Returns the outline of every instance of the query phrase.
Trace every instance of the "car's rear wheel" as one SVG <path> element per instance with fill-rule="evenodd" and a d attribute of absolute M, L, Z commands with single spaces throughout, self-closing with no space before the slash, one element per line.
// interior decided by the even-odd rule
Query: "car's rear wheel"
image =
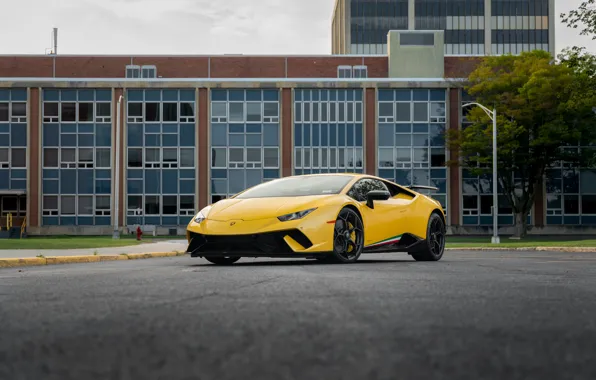
<path fill-rule="evenodd" d="M 335 260 L 341 263 L 352 263 L 358 260 L 362 252 L 364 244 L 364 230 L 362 220 L 358 214 L 353 209 L 347 208 L 343 208 L 336 219 L 334 231 L 333 256 Z"/>
<path fill-rule="evenodd" d="M 417 261 L 438 261 L 442 258 L 445 248 L 446 227 L 444 222 L 440 215 L 433 211 L 429 219 L 427 229 L 427 235 L 424 246 L 421 250 L 411 253 L 412 257 Z"/>
<path fill-rule="evenodd" d="M 236 262 L 241 258 L 239 257 L 228 257 L 210 256 L 212 257 L 206 256 L 205 259 L 210 262 L 217 265 L 230 265 Z"/>

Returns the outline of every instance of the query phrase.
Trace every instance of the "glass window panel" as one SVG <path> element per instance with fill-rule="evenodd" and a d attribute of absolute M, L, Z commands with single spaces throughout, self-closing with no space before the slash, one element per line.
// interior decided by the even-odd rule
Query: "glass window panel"
<path fill-rule="evenodd" d="M 596 195 L 582 195 L 582 214 L 596 214 Z"/>
<path fill-rule="evenodd" d="M 395 149 L 396 155 L 396 162 L 411 162 L 412 160 L 412 153 L 411 148 L 397 148 Z"/>
<path fill-rule="evenodd" d="M 492 203 L 493 197 L 491 196 L 484 195 L 480 196 L 480 214 L 487 215 L 492 215 L 492 211 L 493 201 Z"/>
<path fill-rule="evenodd" d="M 409 103 L 396 103 L 395 106 L 395 118 L 396 122 L 407 122 L 411 121 L 411 103 L 407 102 Z"/>
<path fill-rule="evenodd" d="M 142 112 L 142 103 L 128 103 L 128 117 L 140 117 L 143 115 Z"/>
<path fill-rule="evenodd" d="M 446 115 L 446 108 L 445 103 L 441 103 L 433 102 L 430 105 L 430 116 L 433 117 L 439 117 L 444 118 Z"/>
<path fill-rule="evenodd" d="M 195 208 L 194 196 L 192 195 L 183 195 L 185 196 L 180 196 L 180 202 L 179 200 L 180 209 L 183 210 L 194 210 Z"/>
<path fill-rule="evenodd" d="M 393 158 L 394 149 L 392 148 L 379 148 L 379 166 L 380 168 L 385 167 L 393 167 L 394 165 L 394 156 Z"/>
<path fill-rule="evenodd" d="M 14 103 L 13 101 L 12 106 L 12 116 L 15 117 L 22 117 L 26 116 L 26 103 Z"/>
<path fill-rule="evenodd" d="M 63 148 L 62 150 L 61 148 L 61 162 L 66 163 L 72 163 L 76 162 L 76 149 L 72 148 L 68 148 L 68 149 Z"/>
<path fill-rule="evenodd" d="M 328 149 L 326 148 L 321 148 L 321 164 L 320 166 L 324 168 L 328 167 Z"/>
<path fill-rule="evenodd" d="M 326 102 L 324 102 L 320 104 L 321 108 L 321 119 L 319 119 L 323 122 L 327 122 L 328 120 L 328 103 Z"/>
<path fill-rule="evenodd" d="M 581 183 L 581 194 L 596 194 L 596 170 L 583 170 L 580 175 Z"/>
<path fill-rule="evenodd" d="M 5 102 L 1 102 L 0 105 L 0 122 L 5 122 L 9 120 L 9 103 Z M 44 108 L 45 110 L 45 106 L 49 103 L 45 103 L 44 106 Z M 56 117 L 57 115 L 57 109 L 56 111 Z"/>
<path fill-rule="evenodd" d="M 149 102 L 145 103 L 145 121 L 148 122 L 159 122 L 160 120 L 160 103 L 152 102 Z"/>
<path fill-rule="evenodd" d="M 278 162 L 278 148 L 265 148 L 263 149 L 264 159 L 264 167 L 270 168 L 274 168 L 278 167 L 279 163 Z"/>
<path fill-rule="evenodd" d="M 143 161 L 142 154 L 143 156 L 142 148 L 129 148 L 128 151 L 128 167 L 137 167 L 139 168 L 143 166 Z"/>
<path fill-rule="evenodd" d="M 336 167 L 337 165 L 337 153 L 336 148 L 330 148 L 329 151 L 329 167 Z"/>
<path fill-rule="evenodd" d="M 222 117 L 226 117 L 227 115 L 227 103 L 223 102 L 216 102 L 212 103 L 212 117 L 218 117 L 216 118 Z"/>
<path fill-rule="evenodd" d="M 428 103 L 414 103 L 414 121 L 417 122 L 428 122 L 429 117 L 428 112 Z"/>
<path fill-rule="evenodd" d="M 178 149 L 176 148 L 164 148 L 163 151 L 163 162 L 165 163 L 169 163 L 178 162 Z"/>
<path fill-rule="evenodd" d="M 160 197 L 156 195 L 155 196 L 151 196 L 147 195 L 146 197 L 145 195 L 145 214 L 148 215 L 159 215 L 160 211 L 160 203 L 159 199 Z"/>
<path fill-rule="evenodd" d="M 178 200 L 176 195 L 172 195 L 174 196 L 163 196 L 163 214 L 166 215 L 177 215 L 178 213 Z"/>
<path fill-rule="evenodd" d="M 563 189 L 564 193 L 579 193 L 579 176 L 576 170 L 564 170 L 563 173 Z"/>
<path fill-rule="evenodd" d="M 96 148 L 96 167 L 110 167 L 110 149 L 106 148 Z"/>
<path fill-rule="evenodd" d="M 12 148 L 11 153 L 11 166 L 14 168 L 19 168 L 26 167 L 26 152 L 24 148 Z"/>
<path fill-rule="evenodd" d="M 244 161 L 244 149 L 242 148 L 229 148 L 229 162 L 238 162 L 243 163 Z"/>
<path fill-rule="evenodd" d="M 142 196 L 138 195 L 134 195 L 134 196 L 129 195 L 128 198 L 127 205 L 127 209 L 130 210 L 142 210 L 143 208 L 143 203 Z"/>
<path fill-rule="evenodd" d="M 188 167 L 186 168 L 194 167 L 194 149 L 192 148 L 180 148 L 180 167 Z"/>
<path fill-rule="evenodd" d="M 96 103 L 96 115 L 99 117 L 110 117 L 111 115 L 111 104 L 109 103 Z"/>
<path fill-rule="evenodd" d="M 260 102 L 248 102 L 247 105 L 247 122 L 258 122 L 262 121 L 262 103 Z"/>
<path fill-rule="evenodd" d="M 58 149 L 56 148 L 44 148 L 44 159 L 43 166 L 46 167 L 58 167 Z M 0 153 L 0 161 L 4 161 L 3 160 Z M 6 161 L 8 161 L 7 158 Z"/>
<path fill-rule="evenodd" d="M 145 155 L 146 153 L 146 161 L 149 162 L 160 162 L 161 160 L 161 152 L 159 148 L 146 148 Z"/>
<path fill-rule="evenodd" d="M 58 113 L 59 105 L 58 103 L 44 103 L 44 106 L 43 115 L 47 117 L 58 117 Z M 0 121 L 2 121 L 2 103 L 0 103 Z M 8 108 L 6 108 L 6 119 L 3 120 L 8 120 Z M 7 107 L 8 107 L 8 103 L 4 103 Z"/>
<path fill-rule="evenodd" d="M 94 121 L 94 116 L 93 109 L 94 111 L 93 103 L 80 103 L 78 104 L 79 108 L 79 121 L 82 122 L 90 122 Z"/>
<path fill-rule="evenodd" d="M 333 102 L 329 104 L 330 106 L 329 121 L 332 122 L 337 122 L 337 103 Z"/>
<path fill-rule="evenodd" d="M 75 215 L 76 203 L 76 197 L 74 196 L 61 196 L 61 203 L 60 205 L 61 209 L 60 211 L 61 215 Z"/>
<path fill-rule="evenodd" d="M 184 102 L 180 103 L 180 115 L 183 117 L 193 117 L 195 116 L 195 112 L 194 107 L 195 109 L 195 104 L 193 103 L 187 102 Z M 224 104 L 224 113 L 225 111 L 225 102 Z"/>
<path fill-rule="evenodd" d="M 76 103 L 61 103 L 61 121 L 64 122 L 75 122 L 76 120 Z"/>
<path fill-rule="evenodd" d="M 7 148 L 0 148 L 0 162 L 8 162 L 9 160 L 9 149 Z M 44 151 L 46 150 L 48 149 L 44 149 Z"/>
<path fill-rule="evenodd" d="M 278 117 L 279 115 L 279 110 L 278 103 L 274 102 L 265 102 L 264 105 L 264 116 L 267 117 Z"/>
<path fill-rule="evenodd" d="M 96 202 L 95 209 L 98 210 L 110 210 L 111 207 L 110 202 L 110 197 L 108 196 L 96 196 Z"/>
<path fill-rule="evenodd" d="M 78 199 L 78 214 L 81 215 L 93 215 L 94 210 L 93 209 L 93 196 L 79 196 Z"/>
<path fill-rule="evenodd" d="M 302 166 L 302 149 L 300 148 L 295 148 L 294 162 L 294 166 L 298 168 L 301 168 Z"/>
<path fill-rule="evenodd" d="M 463 196 L 463 209 L 467 209 L 476 210 L 478 209 L 478 196 L 473 195 L 475 196 Z"/>
<path fill-rule="evenodd" d="M 303 121 L 307 122 L 311 121 L 311 103 L 307 102 L 308 103 L 303 103 Z"/>
<path fill-rule="evenodd" d="M 212 148 L 212 167 L 226 167 L 227 165 L 226 148 Z M 233 149 L 235 148 L 230 148 Z"/>
<path fill-rule="evenodd" d="M 441 148 L 432 148 L 431 151 L 431 166 L 434 167 L 444 167 L 446 163 L 446 156 L 445 149 Z"/>
<path fill-rule="evenodd" d="M 261 155 L 262 151 L 261 148 L 247 148 L 246 151 L 246 161 L 249 162 L 261 162 Z"/>
<path fill-rule="evenodd" d="M 229 121 L 236 122 L 243 122 L 244 120 L 244 103 L 235 102 L 231 102 L 230 104 L 229 102 Z"/>
<path fill-rule="evenodd" d="M 340 122 L 344 122 L 345 120 L 345 113 L 346 115 L 345 107 L 345 103 L 343 102 L 339 102 L 338 105 L 338 121 Z"/>
<path fill-rule="evenodd" d="M 166 122 L 177 122 L 178 120 L 178 103 L 163 103 L 163 121 Z"/>
<path fill-rule="evenodd" d="M 547 195 L 547 209 L 561 209 L 562 207 L 562 197 L 559 195 Z"/>
<path fill-rule="evenodd" d="M 44 196 L 43 199 L 43 209 L 46 210 L 57 210 L 58 208 L 58 197 L 56 196 Z"/>
<path fill-rule="evenodd" d="M 564 198 L 564 214 L 571 215 L 575 215 L 579 214 L 579 196 L 575 195 L 565 195 Z"/>
<path fill-rule="evenodd" d="M 93 150 L 92 148 L 79 148 L 79 157 L 78 161 L 81 162 L 93 162 L 94 155 Z"/>

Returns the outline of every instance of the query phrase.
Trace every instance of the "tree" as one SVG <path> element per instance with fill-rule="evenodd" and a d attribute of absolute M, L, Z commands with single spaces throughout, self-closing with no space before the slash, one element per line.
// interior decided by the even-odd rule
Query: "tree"
<path fill-rule="evenodd" d="M 570 11 L 569 13 L 561 13 L 562 22 L 572 29 L 578 29 L 581 25 L 580 35 L 586 35 L 584 36 L 592 35 L 592 39 L 596 39 L 596 0 L 587 0 L 582 2 L 578 8 Z"/>
<path fill-rule="evenodd" d="M 510 55 L 486 57 L 470 75 L 465 86 L 466 91 L 479 103 L 489 108 L 497 107 L 497 146 L 498 184 L 502 192 L 507 198 L 515 215 L 515 237 L 524 237 L 527 232 L 527 217 L 534 203 L 537 192 L 541 191 L 545 171 L 561 160 L 582 166 L 586 161 L 584 155 L 561 147 L 577 147 L 580 141 L 591 142 L 596 141 L 595 115 L 591 108 L 595 105 L 591 89 L 588 97 L 584 92 L 588 86 L 586 82 L 587 74 L 581 72 L 579 63 L 574 69 L 569 61 L 553 62 L 551 55 L 543 51 L 532 51 L 516 56 Z M 492 173 L 492 121 L 480 107 L 472 108 L 467 117 L 472 125 L 460 131 L 450 131 L 447 135 L 448 146 L 459 153 L 457 160 L 450 163 L 464 166 L 474 175 L 482 176 Z"/>

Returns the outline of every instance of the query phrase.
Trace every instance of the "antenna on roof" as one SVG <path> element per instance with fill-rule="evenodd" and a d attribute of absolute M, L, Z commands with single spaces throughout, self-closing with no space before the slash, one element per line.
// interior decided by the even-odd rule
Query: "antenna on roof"
<path fill-rule="evenodd" d="M 53 54 L 56 55 L 57 55 L 58 33 L 58 28 L 53 28 Z"/>

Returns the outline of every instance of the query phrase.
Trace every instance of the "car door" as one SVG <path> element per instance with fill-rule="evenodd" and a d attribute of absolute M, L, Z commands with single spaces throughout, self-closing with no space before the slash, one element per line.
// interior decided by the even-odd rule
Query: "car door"
<path fill-rule="evenodd" d="M 407 211 L 411 200 L 393 197 L 387 200 L 374 202 L 374 208 L 370 208 L 366 205 L 367 201 L 367 195 L 370 191 L 377 190 L 390 191 L 384 182 L 374 178 L 363 178 L 354 184 L 354 185 L 347 195 L 353 198 L 362 204 L 361 211 L 365 228 L 365 246 L 387 243 L 397 240 L 407 229 Z"/>

